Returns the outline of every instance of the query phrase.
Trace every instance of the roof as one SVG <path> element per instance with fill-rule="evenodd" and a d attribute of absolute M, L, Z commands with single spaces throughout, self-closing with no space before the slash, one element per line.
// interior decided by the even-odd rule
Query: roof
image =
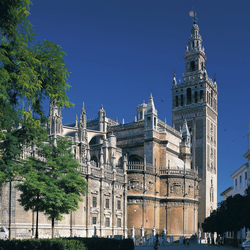
<path fill-rule="evenodd" d="M 234 178 L 241 174 L 242 172 L 243 174 L 243 170 L 244 171 L 250 166 L 248 165 L 250 164 L 246 163 L 239 168 L 232 174 L 231 175 L 230 177 Z"/>
<path fill-rule="evenodd" d="M 230 187 L 228 188 L 219 195 L 221 196 L 225 196 L 226 195 L 233 190 L 233 187 Z"/>

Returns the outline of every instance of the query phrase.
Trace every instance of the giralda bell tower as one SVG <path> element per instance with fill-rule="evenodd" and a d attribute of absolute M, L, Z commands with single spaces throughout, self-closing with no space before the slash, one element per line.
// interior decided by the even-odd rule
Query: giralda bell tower
<path fill-rule="evenodd" d="M 217 115 L 218 117 L 217 108 L 217 86 L 215 78 L 214 81 L 208 77 L 206 69 L 206 56 L 202 44 L 202 40 L 197 23 L 196 13 L 194 13 L 192 29 L 184 57 L 185 61 L 185 74 L 183 74 L 183 82 L 177 82 L 174 74 L 172 89 L 172 118 L 173 126 L 177 129 L 181 128 L 185 119 L 187 121 L 191 136 L 192 162 L 192 168 L 197 169 L 201 180 L 199 184 L 199 193 L 200 199 L 198 221 L 199 222 L 198 226 L 200 230 L 205 217 L 208 217 L 213 210 L 217 208 Z"/>

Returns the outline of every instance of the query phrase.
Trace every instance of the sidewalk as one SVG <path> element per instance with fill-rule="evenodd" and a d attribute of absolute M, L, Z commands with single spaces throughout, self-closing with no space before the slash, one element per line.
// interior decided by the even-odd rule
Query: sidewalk
<path fill-rule="evenodd" d="M 176 250 L 180 249 L 182 250 L 186 249 L 199 250 L 236 250 L 241 249 L 240 247 L 238 248 L 231 247 L 225 246 L 210 245 L 204 244 L 192 243 L 191 242 L 190 247 L 185 247 L 184 245 L 175 243 L 177 244 L 163 246 L 159 246 L 158 249 L 159 250 Z M 133 249 L 138 250 L 153 250 L 153 246 L 137 246 Z"/>

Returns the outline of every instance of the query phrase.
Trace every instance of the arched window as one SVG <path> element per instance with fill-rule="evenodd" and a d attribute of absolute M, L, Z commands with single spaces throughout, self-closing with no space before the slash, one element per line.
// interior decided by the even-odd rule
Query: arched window
<path fill-rule="evenodd" d="M 131 155 L 129 158 L 129 162 L 143 162 L 143 159 L 139 156 L 135 155 Z"/>
<path fill-rule="evenodd" d="M 195 71 L 195 61 L 191 61 L 190 64 L 191 71 Z"/>
<path fill-rule="evenodd" d="M 183 94 L 181 96 L 180 105 L 183 106 L 184 105 L 184 101 Z"/>
<path fill-rule="evenodd" d="M 179 103 L 178 102 L 178 96 L 175 96 L 175 105 L 177 108 Z"/>
<path fill-rule="evenodd" d="M 188 88 L 186 92 L 187 94 L 187 104 L 191 104 L 191 88 Z"/>

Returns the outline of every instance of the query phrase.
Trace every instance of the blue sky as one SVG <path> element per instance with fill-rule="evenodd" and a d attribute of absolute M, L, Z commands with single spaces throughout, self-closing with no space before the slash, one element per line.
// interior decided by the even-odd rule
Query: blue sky
<path fill-rule="evenodd" d="M 230 176 L 235 170 L 246 162 L 242 155 L 248 150 L 248 141 L 247 136 L 250 114 L 249 110 L 250 102 L 249 96 L 250 42 L 250 0 L 231 1 L 175 0 L 88 0 L 33 0 L 31 11 L 30 20 L 38 34 L 36 40 L 41 41 L 45 39 L 59 44 L 66 53 L 65 62 L 71 72 L 68 82 L 71 86 L 68 95 L 71 101 L 75 103 L 75 109 L 63 110 L 63 124 L 75 121 L 75 116 L 81 112 L 82 101 L 85 105 L 88 119 L 96 118 L 102 103 L 108 117 L 119 121 L 132 122 L 136 114 L 136 107 L 149 97 L 151 91 L 160 120 L 167 119 L 167 124 L 172 125 L 171 102 L 171 90 L 173 74 L 175 68 L 177 80 L 182 78 L 185 68 L 183 56 L 191 32 L 192 20 L 188 13 L 192 10 L 197 11 L 198 21 L 207 59 L 207 72 L 211 79 L 216 72 L 218 88 L 218 200 L 221 200 L 220 193 L 233 184 Z"/>

